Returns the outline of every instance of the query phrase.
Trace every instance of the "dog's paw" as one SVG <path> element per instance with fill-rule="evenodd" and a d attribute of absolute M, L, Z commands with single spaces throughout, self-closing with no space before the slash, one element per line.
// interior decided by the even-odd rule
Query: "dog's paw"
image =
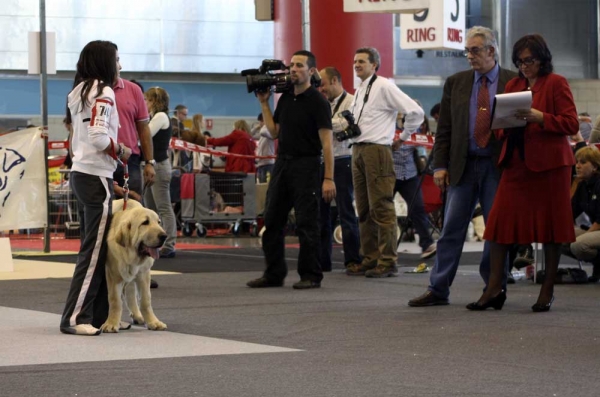
<path fill-rule="evenodd" d="M 100 328 L 103 333 L 118 333 L 119 331 L 120 326 L 119 322 L 113 323 L 109 323 L 108 321 L 104 323 Z"/>
<path fill-rule="evenodd" d="M 132 313 L 130 316 L 134 325 L 144 325 L 145 323 L 143 316 L 134 316 Z"/>
<path fill-rule="evenodd" d="M 155 321 L 147 323 L 147 328 L 150 330 L 160 331 L 161 330 L 165 330 L 167 329 L 167 325 L 159 320 L 158 319 Z"/>

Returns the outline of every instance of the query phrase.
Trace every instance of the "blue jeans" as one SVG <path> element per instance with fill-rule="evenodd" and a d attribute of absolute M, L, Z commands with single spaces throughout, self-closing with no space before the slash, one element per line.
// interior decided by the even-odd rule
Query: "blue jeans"
<path fill-rule="evenodd" d="M 342 230 L 342 234 L 344 257 L 344 264 L 347 266 L 352 263 L 360 264 L 362 259 L 359 253 L 360 248 L 360 244 L 358 222 L 353 205 L 354 195 L 354 191 L 352 179 L 351 156 L 335 159 L 334 170 L 334 181 L 336 188 L 336 195 L 335 200 Z M 321 242 L 319 258 L 322 270 L 327 271 L 332 269 L 331 259 L 332 249 L 332 231 L 331 208 L 330 204 L 321 199 L 320 214 L 321 212 Z M 322 172 L 325 172 L 322 166 Z"/>
<path fill-rule="evenodd" d="M 423 197 L 419 177 L 416 176 L 412 178 L 404 180 L 396 180 L 394 191 L 400 194 L 407 204 L 409 211 L 407 215 L 415 228 L 419 238 L 419 246 L 424 250 L 434 243 L 430 233 L 430 227 L 428 217 L 425 211 Z"/>
<path fill-rule="evenodd" d="M 269 181 L 270 175 L 272 175 L 274 167 L 274 164 L 268 164 L 257 167 L 256 174 L 257 182 L 260 183 L 266 183 Z"/>
<path fill-rule="evenodd" d="M 478 200 L 482 208 L 485 221 L 491 209 L 499 181 L 499 175 L 491 158 L 468 158 L 464 172 L 459 184 L 455 186 L 449 186 L 445 205 L 444 222 L 442 233 L 437 243 L 437 254 L 434 266 L 431 273 L 429 290 L 433 292 L 438 298 L 448 298 L 452 284 L 458 268 L 469 224 Z M 490 258 L 489 243 L 485 241 L 479 272 L 487 287 L 490 273 Z M 506 289 L 506 274 L 503 281 L 503 288 Z"/>

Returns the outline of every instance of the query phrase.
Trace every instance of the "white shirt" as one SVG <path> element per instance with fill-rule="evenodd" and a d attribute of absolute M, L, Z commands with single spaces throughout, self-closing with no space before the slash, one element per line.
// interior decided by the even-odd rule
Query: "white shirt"
<path fill-rule="evenodd" d="M 149 128 L 153 138 L 160 130 L 168 128 L 170 125 L 170 120 L 168 116 L 165 112 L 160 112 L 154 115 L 153 115 L 149 123 Z"/>
<path fill-rule="evenodd" d="M 418 128 L 424 122 L 424 113 L 421 107 L 392 82 L 380 76 L 375 80 L 371 88 L 368 100 L 363 109 L 364 98 L 371 76 L 361 83 L 350 108 L 361 130 L 361 135 L 354 139 L 355 143 L 366 142 L 387 145 L 391 145 L 394 137 L 398 111 L 405 115 L 404 131 L 399 138 L 406 141 Z M 362 115 L 359 119 L 362 110 Z"/>
<path fill-rule="evenodd" d="M 347 121 L 340 114 L 345 110 L 351 109 L 349 108 L 354 99 L 353 95 L 347 93 L 336 114 L 332 114 L 332 130 L 334 134 L 333 139 L 333 150 L 334 158 L 340 157 L 351 156 L 352 150 L 348 147 L 354 140 L 348 140 L 340 142 L 335 138 L 335 133 L 344 130 L 348 125 Z M 332 112 L 334 111 L 343 93 L 330 102 Z"/>
<path fill-rule="evenodd" d="M 112 179 L 118 163 L 109 155 L 103 151 L 112 141 L 116 149 L 119 123 L 119 118 L 115 101 L 115 96 L 111 87 L 105 86 L 100 96 L 96 98 L 98 81 L 95 81 L 89 93 L 86 103 L 82 103 L 80 96 L 84 83 L 82 82 L 68 94 L 68 105 L 71 113 L 73 130 L 72 143 L 73 162 L 72 170 L 83 173 Z"/>

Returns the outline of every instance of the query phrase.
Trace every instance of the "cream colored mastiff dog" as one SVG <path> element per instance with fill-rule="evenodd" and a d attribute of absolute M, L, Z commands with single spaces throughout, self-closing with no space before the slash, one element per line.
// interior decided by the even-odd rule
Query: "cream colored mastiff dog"
<path fill-rule="evenodd" d="M 107 321 L 101 326 L 102 332 L 119 332 L 123 305 L 122 296 L 125 291 L 126 302 L 135 324 L 145 324 L 149 330 L 164 330 L 168 327 L 156 317 L 151 306 L 150 279 L 150 270 L 154 262 L 159 256 L 159 250 L 168 236 L 160 225 L 159 216 L 153 211 L 145 208 L 135 200 L 128 200 L 126 209 L 123 211 L 123 200 L 114 200 L 113 205 L 113 216 L 107 240 L 108 250 L 106 270 L 109 304 L 109 313 Z M 140 306 L 138 306 L 136 287 L 140 297 Z"/>

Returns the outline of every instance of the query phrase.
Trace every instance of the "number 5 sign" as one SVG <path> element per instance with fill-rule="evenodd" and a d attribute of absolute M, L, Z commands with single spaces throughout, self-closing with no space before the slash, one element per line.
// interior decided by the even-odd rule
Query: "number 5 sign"
<path fill-rule="evenodd" d="M 367 12 L 408 13 L 412 14 L 418 11 L 422 11 L 430 6 L 430 0 L 344 0 L 344 12 Z M 440 0 L 431 0 L 432 3 Z"/>

